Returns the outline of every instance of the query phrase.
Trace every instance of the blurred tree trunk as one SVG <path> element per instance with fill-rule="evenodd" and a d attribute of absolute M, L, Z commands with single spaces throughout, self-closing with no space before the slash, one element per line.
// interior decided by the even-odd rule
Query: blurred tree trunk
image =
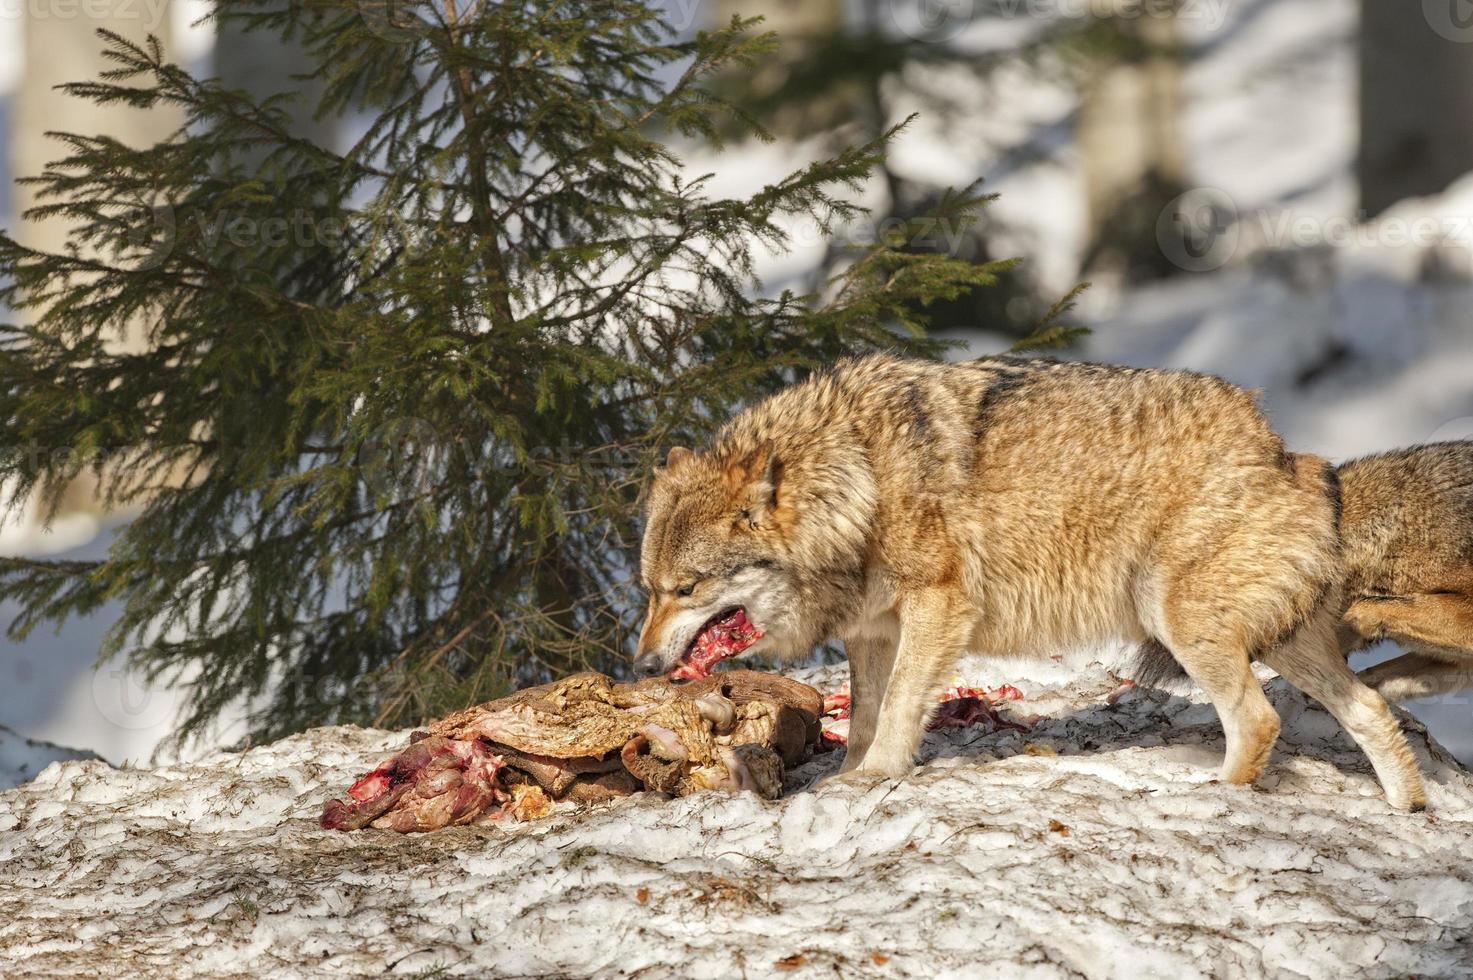
<path fill-rule="evenodd" d="M 94 102 L 69 96 L 56 88 L 65 83 L 96 79 L 99 73 L 115 66 L 101 57 L 103 43 L 95 33 L 98 29 L 110 30 L 141 44 L 152 33 L 170 49 L 169 5 L 136 3 L 132 0 L 97 0 L 81 6 L 54 0 L 24 4 L 23 42 L 27 69 L 16 92 L 13 131 L 8 135 L 12 170 L 17 177 L 39 175 L 49 162 L 65 154 L 61 144 L 46 135 L 48 131 L 106 134 L 133 146 L 145 146 L 164 139 L 183 122 L 182 111 L 161 106 L 143 112 L 116 105 L 101 107 Z M 64 252 L 70 227 L 65 218 L 53 217 L 44 221 L 17 222 L 17 238 L 29 247 L 52 252 Z M 76 480 L 64 497 L 58 513 L 100 513 L 95 478 L 88 474 Z M 12 200 L 16 217 L 39 203 L 33 185 L 16 184 Z M 142 348 L 142 339 L 125 329 L 113 341 L 123 350 Z M 26 451 L 50 454 L 68 452 L 68 446 L 26 447 Z"/>
<path fill-rule="evenodd" d="M 1410 3 L 1406 0 L 1361 0 L 1359 71 L 1360 138 L 1357 165 L 1361 211 L 1372 217 L 1400 200 L 1439 192 L 1455 179 L 1473 169 L 1473 19 L 1459 13 L 1467 6 L 1464 0 L 1442 0 L 1429 4 Z"/>
<path fill-rule="evenodd" d="M 1098 271 L 1115 272 L 1128 281 L 1155 278 L 1177 272 L 1162 255 L 1155 234 L 1157 216 L 1185 187 L 1186 163 L 1181 124 L 1184 109 L 1183 70 L 1179 21 L 1173 10 L 1153 4 L 1149 15 L 1110 16 L 1108 1 L 1102 8 L 1103 50 L 1082 87 L 1077 135 L 1085 184 L 1090 247 L 1085 265 Z"/>
<path fill-rule="evenodd" d="M 843 0 L 719 0 L 717 22 L 726 23 L 734 14 L 745 17 L 760 16 L 764 18 L 761 30 L 777 32 L 781 38 L 815 36 L 833 33 L 841 28 L 844 9 Z"/>

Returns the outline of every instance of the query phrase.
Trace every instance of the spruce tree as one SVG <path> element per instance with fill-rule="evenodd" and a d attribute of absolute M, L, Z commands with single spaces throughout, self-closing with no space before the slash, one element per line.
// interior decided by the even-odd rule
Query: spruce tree
<path fill-rule="evenodd" d="M 59 160 L 31 179 L 45 197 L 30 217 L 61 215 L 75 228 L 69 250 L 47 255 L 0 235 L 0 300 L 17 315 L 0 342 L 4 494 L 12 511 L 33 494 L 51 508 L 79 473 L 94 472 L 107 506 L 137 511 L 100 561 L 0 560 L 0 598 L 20 605 L 10 636 L 120 603 L 102 651 L 188 689 L 181 734 L 198 734 L 229 704 L 245 705 L 260 738 L 332 721 L 407 723 L 577 668 L 622 669 L 639 613 L 634 585 L 640 490 L 669 445 L 700 442 L 737 407 L 842 355 L 880 348 L 934 355 L 923 330 L 926 305 L 991 281 L 1000 268 L 904 250 L 909 229 L 891 226 L 811 295 L 766 290 L 753 273 L 758 250 L 786 248 L 785 221 L 802 217 L 829 231 L 865 217 L 850 200 L 882 159 L 893 132 L 800 169 L 743 199 L 722 199 L 682 165 L 683 149 L 718 147 L 735 119 L 750 139 L 764 134 L 705 84 L 717 73 L 751 67 L 775 42 L 743 20 L 680 42 L 652 9 L 632 0 L 521 3 L 484 0 L 232 0 L 218 14 L 303 44 L 316 67 L 311 80 L 279 79 L 282 95 L 260 100 L 169 64 L 158 45 L 101 35 L 112 70 L 67 87 L 76 98 L 146 109 L 173 104 L 188 120 L 167 142 L 140 148 L 90 134 L 59 134 Z M 345 119 L 352 141 L 327 147 L 296 135 L 294 113 Z M 941 220 L 974 221 L 978 197 L 946 196 Z M 293 89 L 321 93 L 310 106 L 293 101 Z"/>

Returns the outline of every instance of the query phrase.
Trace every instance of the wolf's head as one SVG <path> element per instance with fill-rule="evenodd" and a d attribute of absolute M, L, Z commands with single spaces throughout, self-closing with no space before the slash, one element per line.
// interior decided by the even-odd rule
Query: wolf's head
<path fill-rule="evenodd" d="M 650 676 L 674 671 L 701 677 L 718 660 L 762 650 L 779 651 L 794 638 L 784 612 L 791 607 L 794 589 L 784 562 L 783 531 L 784 516 L 780 492 L 784 467 L 769 445 L 760 446 L 738 458 L 720 459 L 673 448 L 651 489 L 641 560 L 642 583 L 651 600 L 639 643 L 635 669 Z"/>
<path fill-rule="evenodd" d="M 844 520 L 831 523 L 810 512 L 824 500 L 823 489 L 786 462 L 770 442 L 762 441 L 745 448 L 728 447 L 699 455 L 684 449 L 671 449 L 666 466 L 657 473 L 650 492 L 641 560 L 641 582 L 651 598 L 635 661 L 639 674 L 701 678 L 720 660 L 756 653 L 801 657 L 829 634 L 833 599 L 823 594 L 834 579 L 831 547 L 844 533 Z M 815 559 L 829 566 L 826 574 L 813 574 Z"/>

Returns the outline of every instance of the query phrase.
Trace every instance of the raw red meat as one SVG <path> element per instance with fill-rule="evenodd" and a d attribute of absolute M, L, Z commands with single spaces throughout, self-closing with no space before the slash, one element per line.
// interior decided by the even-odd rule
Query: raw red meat
<path fill-rule="evenodd" d="M 348 793 L 349 801 L 332 800 L 324 807 L 319 824 L 325 829 L 354 830 L 375 822 L 392 809 L 396 812 L 388 818 L 396 830 L 431 829 L 470 821 L 481 814 L 490 803 L 506 796 L 495 779 L 503 763 L 483 742 L 456 740 L 433 735 L 419 740 L 353 784 Z"/>
<path fill-rule="evenodd" d="M 713 667 L 723 660 L 737 656 L 764 636 L 763 631 L 748 621 L 744 608 L 738 608 L 705 626 L 697 636 L 677 667 L 669 674 L 672 679 L 699 680 L 709 676 Z"/>
<path fill-rule="evenodd" d="M 994 706 L 1024 698 L 1023 693 L 1014 686 L 1005 684 L 991 691 L 981 688 L 962 686 L 958 684 L 944 691 L 940 697 L 941 703 L 927 730 L 985 725 L 989 731 L 1005 730 L 1031 731 L 1031 724 L 1002 717 L 994 710 Z M 851 697 L 847 687 L 824 698 L 823 739 L 830 745 L 847 745 L 852 706 Z"/>

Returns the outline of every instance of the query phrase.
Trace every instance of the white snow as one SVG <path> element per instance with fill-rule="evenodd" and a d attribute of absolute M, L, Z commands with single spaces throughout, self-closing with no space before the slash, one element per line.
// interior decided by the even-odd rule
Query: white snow
<path fill-rule="evenodd" d="M 1401 815 L 1386 807 L 1365 760 L 1324 713 L 1275 679 L 1268 689 L 1286 724 L 1264 782 L 1251 791 L 1214 782 L 1223 742 L 1213 711 L 1197 698 L 1136 691 L 1106 706 L 1114 681 L 1102 666 L 971 665 L 963 673 L 971 684 L 1017 683 L 1027 696 L 1009 710 L 1049 716 L 1032 734 L 953 731 L 927 737 L 924 765 L 903 781 L 797 786 L 839 764 L 835 753 L 795 771 L 783 801 L 708 793 L 669 802 L 644 796 L 522 825 L 451 829 L 426 835 L 321 832 L 314 823 L 321 804 L 404 740 L 406 734 L 346 728 L 317 729 L 264 747 L 154 770 L 114 770 L 99 762 L 62 762 L 0 799 L 0 974 L 15 976 L 167 975 L 174 977 L 369 975 L 757 976 L 1164 977 L 1451 975 L 1473 967 L 1467 936 L 1473 927 L 1473 777 L 1409 722 L 1429 784 L 1429 813 Z M 843 667 L 805 673 L 824 690 L 843 682 Z"/>

